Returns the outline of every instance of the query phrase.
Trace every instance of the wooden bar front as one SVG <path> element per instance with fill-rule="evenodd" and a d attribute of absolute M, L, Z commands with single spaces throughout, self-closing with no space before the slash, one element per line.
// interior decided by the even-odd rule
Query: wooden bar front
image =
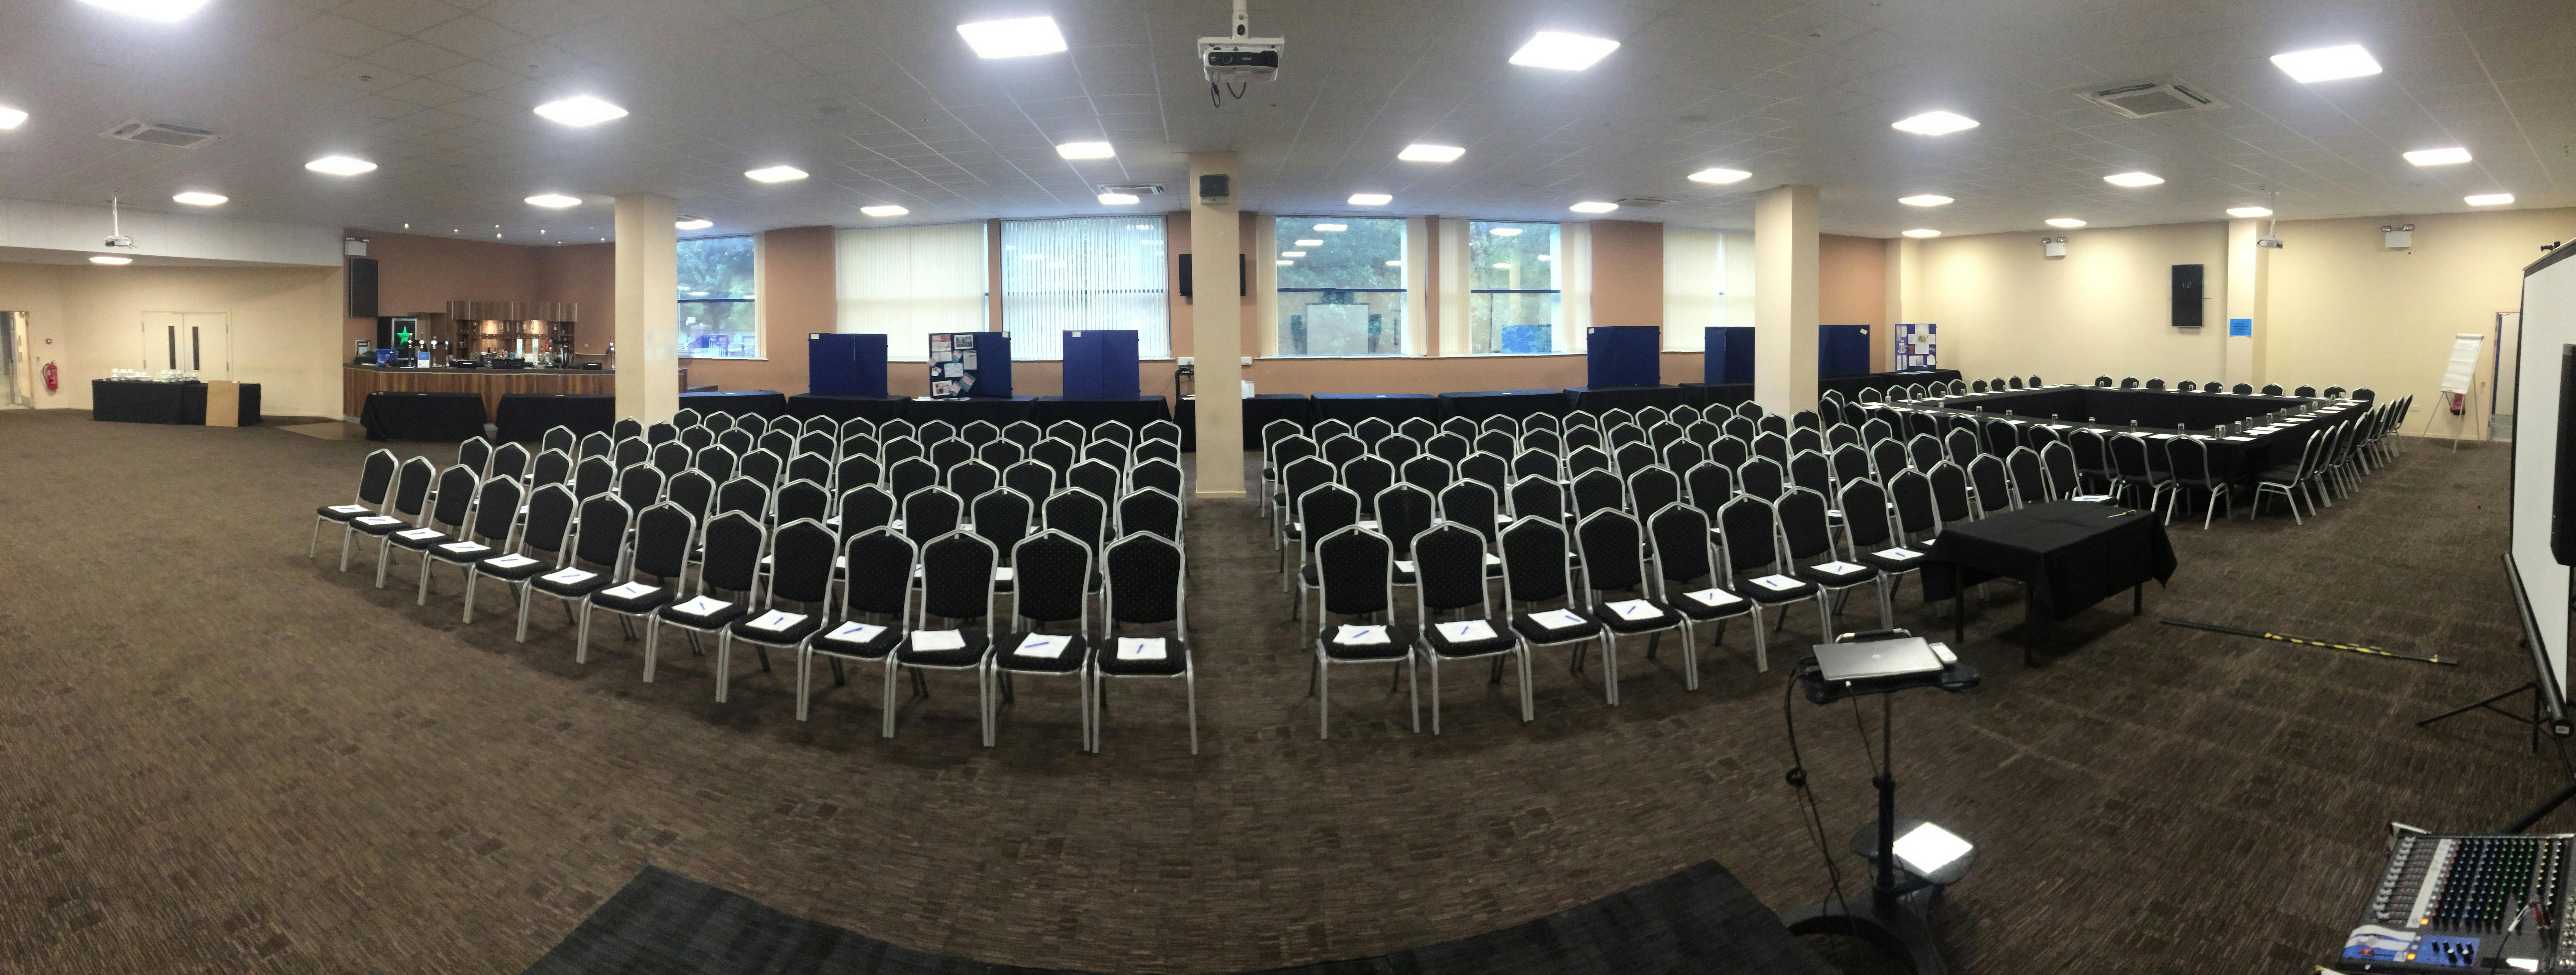
<path fill-rule="evenodd" d="M 474 392 L 483 398 L 487 417 L 497 417 L 500 400 L 504 394 L 571 394 L 614 395 L 614 372 L 588 370 L 391 369 L 344 366 L 344 417 L 361 416 L 366 396 L 374 392 Z"/>

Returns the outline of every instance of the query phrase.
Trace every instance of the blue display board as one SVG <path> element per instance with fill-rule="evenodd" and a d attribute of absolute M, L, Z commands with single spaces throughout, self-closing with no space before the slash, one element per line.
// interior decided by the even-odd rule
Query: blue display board
<path fill-rule="evenodd" d="M 1869 325 L 1820 325 L 1818 339 L 1818 368 L 1821 379 L 1871 373 Z"/>
<path fill-rule="evenodd" d="M 887 357 L 887 335 L 876 333 L 809 333 L 809 391 L 815 395 L 882 397 L 887 395 L 886 365 Z"/>
<path fill-rule="evenodd" d="M 1930 323 L 1899 323 L 1892 328 L 1894 346 L 1891 364 L 1895 371 L 1933 370 L 1937 368 L 1937 325 Z"/>
<path fill-rule="evenodd" d="M 1139 396 L 1138 334 L 1135 330 L 1070 330 L 1063 334 L 1063 395 L 1067 398 L 1106 398 L 1131 399 Z"/>
<path fill-rule="evenodd" d="M 1704 383 L 1710 385 L 1735 384 L 1751 384 L 1754 380 L 1754 355 L 1755 328 L 1737 326 L 1733 327 L 1708 327 L 1704 329 Z"/>
<path fill-rule="evenodd" d="M 1660 384 L 1660 328 L 1652 326 L 1595 326 L 1587 329 L 1587 387 L 1594 389 L 1627 386 L 1651 386 Z"/>
<path fill-rule="evenodd" d="M 1011 365 L 1010 342 L 1007 334 L 998 332 L 967 332 L 929 335 L 929 385 L 931 397 L 935 399 L 975 397 L 1011 397 Z"/>

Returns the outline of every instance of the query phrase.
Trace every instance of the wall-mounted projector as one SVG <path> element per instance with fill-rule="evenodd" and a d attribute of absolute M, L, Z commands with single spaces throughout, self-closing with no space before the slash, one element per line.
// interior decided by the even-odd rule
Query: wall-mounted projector
<path fill-rule="evenodd" d="M 1253 81 L 1275 80 L 1279 71 L 1285 42 L 1283 38 L 1263 38 L 1249 36 L 1248 13 L 1245 0 L 1234 0 L 1232 23 L 1229 36 L 1203 37 L 1198 40 L 1198 51 L 1204 74 L 1213 87 L 1246 84 Z M 1242 97 L 1242 90 L 1232 92 L 1236 98 Z"/>
<path fill-rule="evenodd" d="M 2264 236 L 2256 239 L 2255 246 L 2261 248 L 2282 249 L 2285 245 L 2281 239 L 2271 236 Z"/>
<path fill-rule="evenodd" d="M 118 197 L 111 195 L 111 217 L 112 225 L 111 234 L 103 240 L 103 246 L 112 249 L 131 249 L 137 246 L 131 237 L 121 234 L 120 202 Z"/>

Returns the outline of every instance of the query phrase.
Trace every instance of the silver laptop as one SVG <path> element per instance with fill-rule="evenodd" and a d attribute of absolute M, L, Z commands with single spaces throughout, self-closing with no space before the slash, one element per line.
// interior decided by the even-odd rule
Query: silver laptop
<path fill-rule="evenodd" d="M 1872 641 L 1819 645 L 1814 647 L 1822 679 L 1833 682 L 1855 681 L 1938 671 L 1944 666 L 1925 640 L 1917 636 Z"/>

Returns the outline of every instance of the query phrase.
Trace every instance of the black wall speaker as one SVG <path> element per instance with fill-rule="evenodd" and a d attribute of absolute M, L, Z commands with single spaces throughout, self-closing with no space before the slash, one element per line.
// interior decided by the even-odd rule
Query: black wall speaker
<path fill-rule="evenodd" d="M 2550 545 L 2554 559 L 2563 565 L 2576 566 L 2576 346 L 2562 346 L 2557 424 L 2555 434 L 2555 459 L 2550 514 Z"/>
<path fill-rule="evenodd" d="M 347 259 L 346 284 L 346 318 L 371 318 L 378 316 L 379 292 L 378 260 L 364 257 L 351 257 Z"/>
<path fill-rule="evenodd" d="M 2203 278 L 2204 264 L 2179 264 L 2172 266 L 2171 298 L 2172 302 L 2172 326 L 2178 328 L 2197 328 L 2202 326 L 2204 297 Z"/>
<path fill-rule="evenodd" d="M 1187 253 L 1177 255 L 1177 267 L 1181 298 L 1195 299 L 1194 271 L 1192 255 Z M 1248 257 L 1238 253 L 1238 297 L 1248 296 Z"/>

